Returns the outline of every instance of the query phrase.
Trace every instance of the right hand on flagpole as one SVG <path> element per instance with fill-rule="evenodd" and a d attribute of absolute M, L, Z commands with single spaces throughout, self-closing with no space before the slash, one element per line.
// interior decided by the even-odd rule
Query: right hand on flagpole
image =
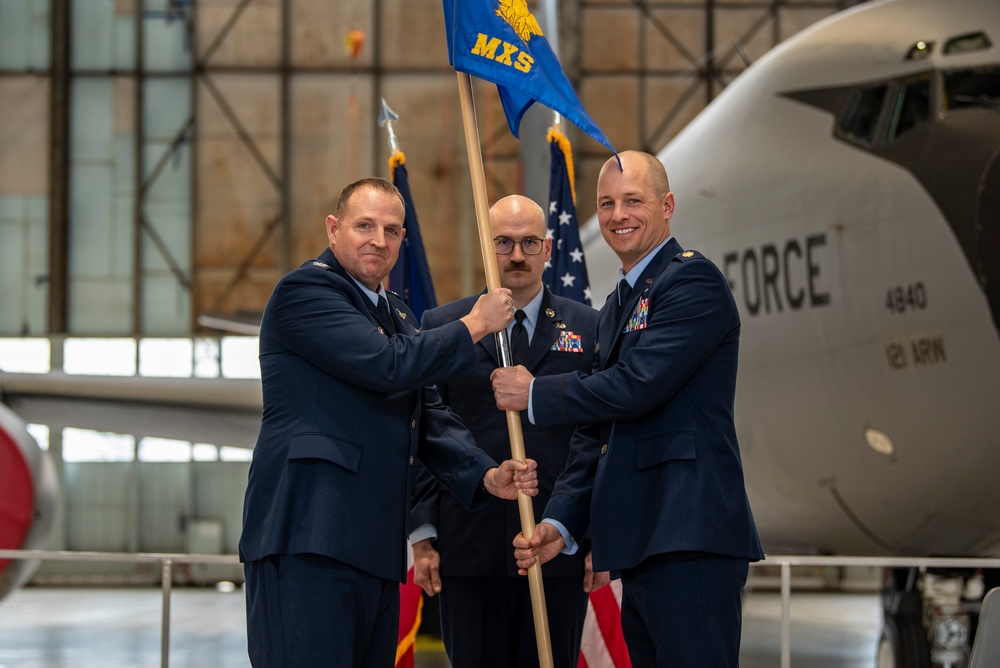
<path fill-rule="evenodd" d="M 481 295 L 469 314 L 461 318 L 469 330 L 475 344 L 487 335 L 501 331 L 514 320 L 514 310 L 511 291 L 505 288 L 498 288 Z"/>
<path fill-rule="evenodd" d="M 539 564 L 544 564 L 559 554 L 565 546 L 565 542 L 559 531 L 554 525 L 544 521 L 537 524 L 531 539 L 525 538 L 522 532 L 513 538 L 514 554 L 520 575 L 527 575 L 529 569 L 537 560 Z"/>

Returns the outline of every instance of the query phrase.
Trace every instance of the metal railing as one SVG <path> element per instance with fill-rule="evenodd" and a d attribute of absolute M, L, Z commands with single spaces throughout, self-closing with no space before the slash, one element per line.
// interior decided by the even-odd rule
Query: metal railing
<path fill-rule="evenodd" d="M 908 558 L 898 557 L 892 558 L 839 556 L 833 557 L 776 555 L 767 557 L 766 560 L 752 565 L 759 566 L 772 566 L 779 565 L 781 570 L 781 629 L 780 652 L 781 668 L 790 668 L 791 664 L 791 567 L 796 566 L 873 567 L 880 568 L 959 568 L 976 569 L 985 568 L 996 569 L 1000 568 L 1000 558 L 967 558 L 963 559 L 941 558 Z"/>
<path fill-rule="evenodd" d="M 156 563 L 160 565 L 162 598 L 161 621 L 161 668 L 169 668 L 170 612 L 173 568 L 174 564 L 239 564 L 238 555 L 210 555 L 155 553 L 126 553 L 104 552 L 25 550 L 8 550 L 0 549 L 0 559 L 9 559 L 90 562 L 143 563 Z"/>
<path fill-rule="evenodd" d="M 927 568 L 1000 569 L 1000 558 L 930 558 L 823 556 L 774 555 L 750 565 L 755 567 L 780 566 L 781 580 L 781 607 L 780 648 L 781 668 L 791 668 L 791 567 L 826 567 Z M 170 600 L 172 589 L 172 573 L 174 564 L 239 564 L 237 555 L 207 555 L 191 554 L 91 552 L 0 549 L 0 559 L 137 563 L 156 563 L 160 564 L 162 597 L 161 630 L 161 668 L 169 668 L 170 612 Z"/>

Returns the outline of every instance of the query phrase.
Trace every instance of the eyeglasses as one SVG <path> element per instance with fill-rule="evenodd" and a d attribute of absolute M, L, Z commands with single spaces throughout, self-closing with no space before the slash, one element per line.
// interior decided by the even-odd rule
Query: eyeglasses
<path fill-rule="evenodd" d="M 497 236 L 494 240 L 495 253 L 499 255 L 507 255 L 512 254 L 515 244 L 519 244 L 524 255 L 536 255 L 541 253 L 545 240 L 531 237 L 517 241 L 507 238 Z"/>

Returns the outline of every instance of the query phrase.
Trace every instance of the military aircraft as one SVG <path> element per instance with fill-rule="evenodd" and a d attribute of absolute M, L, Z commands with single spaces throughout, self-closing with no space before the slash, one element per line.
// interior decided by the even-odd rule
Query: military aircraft
<path fill-rule="evenodd" d="M 698 250 L 714 261 L 728 280 L 741 311 L 742 335 L 736 417 L 751 504 L 768 553 L 994 557 L 1000 554 L 1000 122 L 1000 4 L 994 0 L 889 0 L 858 5 L 802 31 L 751 65 L 659 153 L 677 200 L 671 230 L 683 247 Z M 977 603 L 964 600 L 972 574 L 944 573 L 953 593 L 940 600 L 930 595 L 929 579 L 940 572 L 890 572 L 884 629 L 878 652 L 879 666 L 963 665 Z M 582 229 L 593 295 L 611 293 L 619 263 L 601 239 L 596 219 Z"/>
<path fill-rule="evenodd" d="M 863 4 L 816 24 L 776 47 L 738 77 L 660 153 L 678 201 L 671 229 L 684 247 L 701 251 L 724 271 L 740 307 L 743 326 L 736 417 L 751 502 L 768 553 L 930 556 L 995 556 L 1000 554 L 1000 409 L 1000 72 L 1000 4 L 994 0 L 887 0 Z M 885 624 L 877 655 L 880 668 L 960 665 L 968 650 L 976 603 L 964 598 L 981 574 L 923 571 L 888 573 Z M 592 219 L 582 228 L 593 295 L 610 294 L 618 265 Z M 33 482 L 46 466 L 17 419 L 1 411 L 0 456 L 18 453 Z M 20 388 L 8 379 L 4 388 L 19 413 L 34 421 L 31 396 L 80 394 L 75 389 Z M 43 499 L 52 482 L 39 483 L 34 525 L 17 546 L 0 530 L 0 547 L 37 546 L 50 507 Z M 25 579 L 30 567 L 0 569 L 0 599 Z M 104 392 L 99 399 L 135 398 L 133 388 Z M 123 420 L 102 410 L 88 413 L 88 420 Z M 933 576 L 956 587 L 927 586 Z M 229 391 L 211 388 L 216 399 Z"/>

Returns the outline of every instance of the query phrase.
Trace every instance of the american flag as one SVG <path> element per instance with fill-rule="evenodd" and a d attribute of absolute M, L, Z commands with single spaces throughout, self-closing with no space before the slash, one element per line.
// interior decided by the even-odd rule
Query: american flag
<path fill-rule="evenodd" d="M 621 628 L 620 617 L 620 609 L 622 592 L 620 579 L 591 593 L 589 597 L 587 616 L 584 624 L 578 668 L 631 668 L 630 659 Z"/>
<path fill-rule="evenodd" d="M 576 216 L 571 145 L 566 136 L 554 128 L 549 130 L 548 137 L 551 157 L 548 218 L 548 235 L 552 240 L 552 256 L 543 273 L 543 281 L 554 294 L 592 305 L 589 281 Z"/>

